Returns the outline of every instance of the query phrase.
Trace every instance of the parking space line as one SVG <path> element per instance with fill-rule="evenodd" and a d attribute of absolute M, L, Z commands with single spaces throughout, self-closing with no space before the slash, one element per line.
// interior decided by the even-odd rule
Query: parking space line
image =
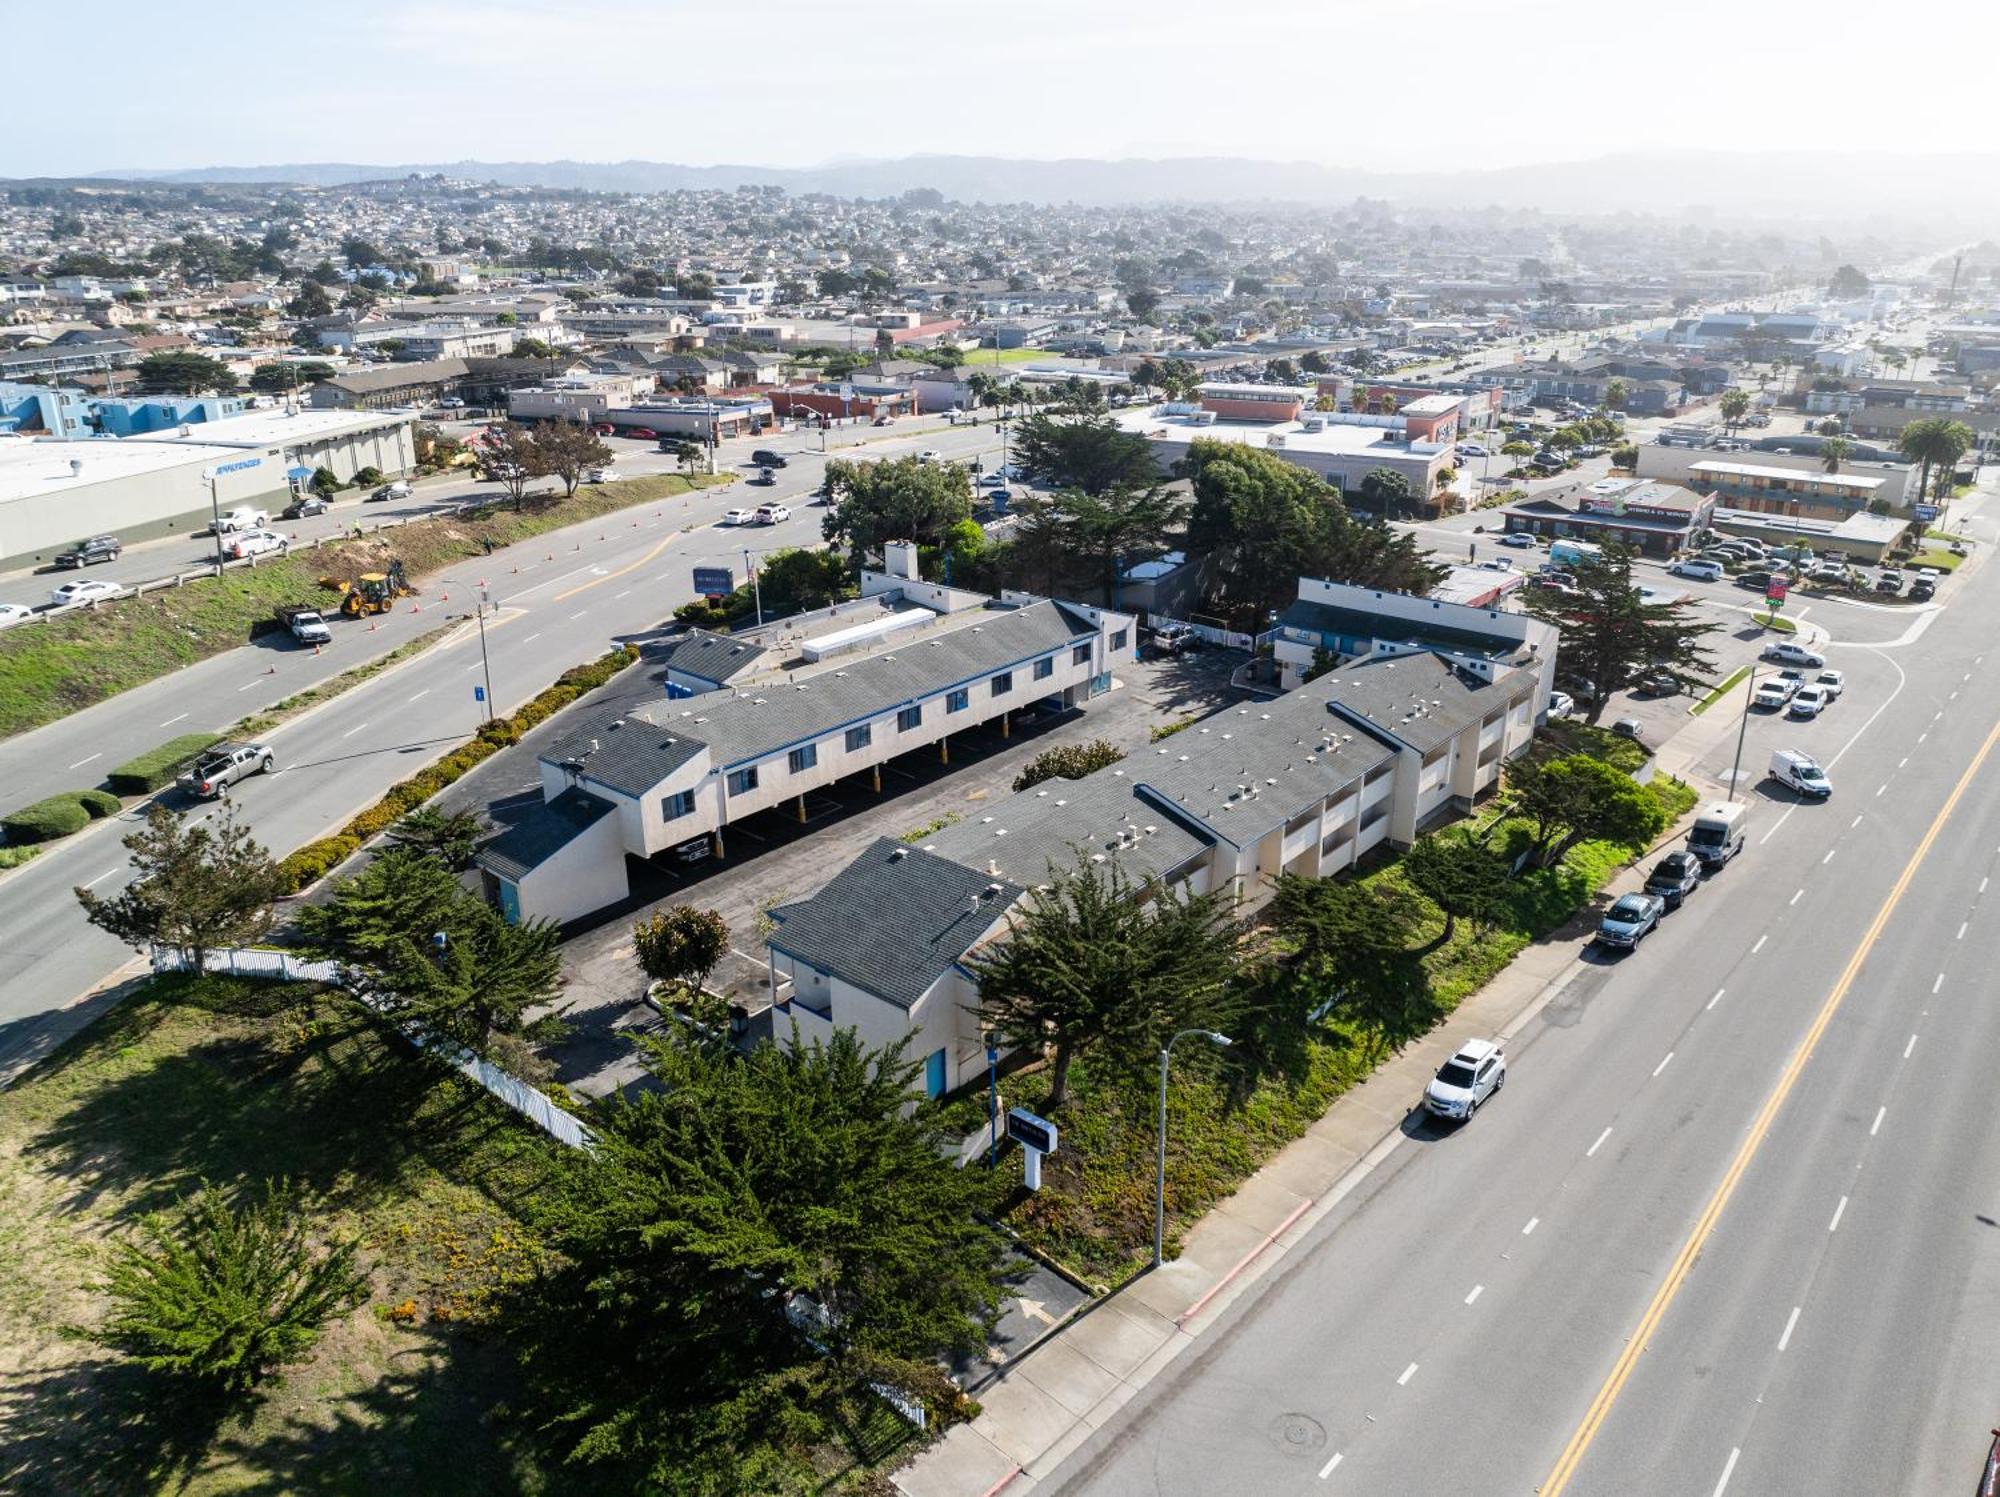
<path fill-rule="evenodd" d="M 1842 1217 L 1849 1198 L 1843 1194 L 1838 1203 L 1836 1209 L 1830 1221 L 1828 1229 L 1829 1233 L 1836 1231 Z"/>
<path fill-rule="evenodd" d="M 1613 1131 L 1612 1127 L 1607 1125 L 1586 1152 L 1586 1158 L 1592 1157 L 1609 1137 Z"/>
<path fill-rule="evenodd" d="M 1787 1349 L 1790 1338 L 1795 1328 L 1801 1312 L 1801 1307 L 1793 1306 L 1777 1346 L 1777 1350 L 1782 1353 Z"/>
<path fill-rule="evenodd" d="M 164 727 L 172 725 L 187 718 L 191 714 L 184 712 L 159 724 L 158 727 Z"/>
<path fill-rule="evenodd" d="M 1655 1079 L 1663 1072 L 1674 1057 L 1675 1052 L 1669 1051 L 1666 1055 L 1653 1071 L 1652 1075 Z"/>
<path fill-rule="evenodd" d="M 1319 1470 L 1319 1478 L 1323 1480 L 1329 1477 L 1342 1461 L 1344 1457 L 1342 1452 L 1335 1452 L 1325 1465 Z"/>
<path fill-rule="evenodd" d="M 1483 1292 L 1483 1285 L 1476 1284 L 1464 1299 L 1464 1304 L 1469 1306 L 1476 1302 Z"/>

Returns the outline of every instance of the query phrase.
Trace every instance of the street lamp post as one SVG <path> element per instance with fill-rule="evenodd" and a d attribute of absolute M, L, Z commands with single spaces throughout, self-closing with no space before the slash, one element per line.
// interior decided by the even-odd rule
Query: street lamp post
<path fill-rule="evenodd" d="M 1228 1047 L 1232 1042 L 1229 1037 L 1217 1032 L 1200 1029 L 1185 1029 L 1172 1036 L 1160 1052 L 1160 1075 L 1156 1183 L 1155 1224 L 1152 1264 L 1156 1269 L 1163 1263 L 1164 1223 L 1164 1200 L 1167 1124 L 1167 1087 L 1170 1057 L 1174 1045 L 1179 1039 L 1194 1035 L 1201 1036 L 1217 1047 Z"/>
<path fill-rule="evenodd" d="M 1739 724 L 1739 732 L 1730 780 L 1730 801 L 1738 800 L 1739 779 L 1749 714 L 1754 701 L 1757 667 L 1753 662 L 1746 685 L 1746 697 Z"/>
<path fill-rule="evenodd" d="M 492 722 L 494 713 L 490 668 L 484 624 L 484 611 L 490 599 L 487 591 L 481 590 L 476 608 L 481 654 L 481 662 L 485 693 L 485 719 Z"/>
<path fill-rule="evenodd" d="M 218 492 L 219 482 L 218 476 L 212 470 L 204 475 L 207 481 L 211 504 L 212 530 L 215 540 L 215 562 L 218 578 L 223 574 L 225 563 L 222 533 L 220 529 Z"/>
<path fill-rule="evenodd" d="M 753 584 L 753 595 L 755 600 L 756 624 L 761 628 L 763 621 L 761 598 L 761 579 L 749 548 L 745 547 L 743 551 L 747 572 Z"/>

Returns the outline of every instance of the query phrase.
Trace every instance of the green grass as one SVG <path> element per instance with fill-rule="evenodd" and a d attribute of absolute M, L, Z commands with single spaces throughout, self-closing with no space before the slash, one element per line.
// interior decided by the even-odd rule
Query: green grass
<path fill-rule="evenodd" d="M 0 1284 L 0 1345 L 14 1396 L 0 1402 L 0 1487 L 10 1491 L 403 1491 L 454 1494 L 551 1491 L 521 1426 L 497 1415 L 515 1391 L 513 1368 L 489 1331 L 495 1295 L 533 1272 L 542 1252 L 515 1212 L 548 1183 L 558 1147 L 469 1084 L 441 1074 L 344 1005 L 304 1006 L 307 989 L 174 978 L 151 982 L 0 1096 L 0 1238 L 10 1270 Z M 106 1308 L 93 1288 L 111 1238 L 128 1236 L 140 1216 L 172 1205 L 204 1181 L 233 1194 L 282 1176 L 310 1193 L 316 1231 L 360 1237 L 371 1283 L 369 1302 L 332 1326 L 308 1362 L 287 1371 L 243 1423 L 216 1427 L 158 1399 L 142 1374 L 60 1332 L 65 1324 L 93 1325 Z M 409 1301 L 415 1313 L 404 1323 L 388 1313 Z"/>
<path fill-rule="evenodd" d="M 1932 548 L 1920 551 L 1910 558 L 1907 564 L 1912 567 L 1931 567 L 1945 573 L 1954 572 L 1965 559 L 1953 554 L 1949 550 Z"/>
<path fill-rule="evenodd" d="M 1750 666 L 1742 666 L 1733 672 L 1697 702 L 1691 710 L 1694 715 L 1702 715 L 1725 696 L 1750 673 Z"/>
<path fill-rule="evenodd" d="M 1774 611 L 1768 611 L 1764 613 L 1753 613 L 1751 617 L 1753 622 L 1777 632 L 1789 634 L 1796 632 L 1798 626 L 1794 620 Z"/>
<path fill-rule="evenodd" d="M 1023 364 L 1046 358 L 1061 357 L 1054 351 L 1037 347 L 1025 347 L 1010 349 L 983 348 L 965 351 L 963 367 L 968 373 L 999 366 Z"/>
<path fill-rule="evenodd" d="M 1114 1286 L 1134 1276 L 1149 1262 L 1157 1096 L 1149 1065 L 1122 1075 L 1100 1059 L 1087 1056 L 1072 1064 L 1070 1101 L 1061 1111 L 1062 1149 L 1044 1161 L 1042 1191 L 1023 1192 L 1011 1158 L 992 1173 L 988 1206 L 1029 1244 L 1090 1280 Z M 1170 1255 L 1179 1234 L 1283 1147 L 1306 1131 L 1340 1096 L 1371 1074 L 1384 1055 L 1374 1038 L 1338 1020 L 1307 1041 L 1300 1070 L 1288 1080 L 1267 1079 L 1235 1097 L 1201 1054 L 1178 1051 L 1169 1091 L 1168 1232 Z M 1593 842 L 1574 847 L 1559 868 L 1529 871 L 1511 884 L 1508 909 L 1493 927 L 1481 929 L 1461 921 L 1450 939 L 1422 957 L 1431 1004 L 1416 1030 L 1439 1023 L 1507 966 L 1524 948 L 1564 926 L 1635 855 L 1629 847 Z M 1447 829 L 1444 836 L 1481 838 L 1510 855 L 1526 844 L 1527 823 L 1490 817 Z M 1031 1068 L 1001 1082 L 1006 1105 L 1039 1109 L 1049 1093 L 1047 1072 Z M 1694 805 L 1696 791 L 1664 776 L 1647 788 L 1676 819 Z M 967 1095 L 946 1105 L 947 1122 L 970 1133 L 984 1122 L 984 1095 Z M 1359 875 L 1367 883 L 1407 888 L 1397 860 L 1386 859 Z M 1420 947 L 1442 935 L 1444 915 L 1410 890 L 1427 912 L 1417 931 Z"/>
<path fill-rule="evenodd" d="M 391 557 L 401 559 L 413 580 L 484 552 L 487 539 L 496 547 L 725 479 L 660 475 L 582 489 L 569 501 L 534 501 L 516 512 L 497 494 L 492 507 L 423 521 L 358 540 L 348 540 L 108 606 L 13 630 L 0 637 L 0 737 L 26 731 L 244 643 L 268 624 L 278 604 L 332 599 L 317 579 L 379 569 Z"/>
<path fill-rule="evenodd" d="M 1954 543 L 1969 544 L 1973 538 L 1965 534 L 1952 532 L 1939 529 L 1931 528 L 1923 531 L 1923 539 L 1941 541 L 1948 543 Z"/>

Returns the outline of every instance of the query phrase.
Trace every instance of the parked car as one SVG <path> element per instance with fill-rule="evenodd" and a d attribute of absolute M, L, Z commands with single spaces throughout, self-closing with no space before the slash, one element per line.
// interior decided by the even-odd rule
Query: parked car
<path fill-rule="evenodd" d="M 1698 887 L 1703 877 L 1703 866 L 1699 858 L 1687 851 L 1676 851 L 1668 854 L 1655 865 L 1646 881 L 1644 892 L 1661 899 L 1667 912 L 1678 909 L 1687 896 Z"/>
<path fill-rule="evenodd" d="M 1809 684 L 1799 688 L 1792 696 L 1788 706 L 1788 715 L 1795 719 L 1810 720 L 1817 717 L 1832 700 L 1821 686 Z"/>
<path fill-rule="evenodd" d="M 1462 457 L 1476 457 L 1483 458 L 1488 455 L 1488 449 L 1482 444 L 1475 442 L 1465 442 L 1458 445 L 1457 452 Z"/>
<path fill-rule="evenodd" d="M 651 441 L 659 439 L 659 433 L 651 428 L 641 426 L 637 427 L 625 428 L 620 435 L 633 439 Z"/>
<path fill-rule="evenodd" d="M 1907 597 L 1913 602 L 1925 602 L 1930 600 L 1935 596 L 1936 590 L 1935 584 L 1927 580 L 1919 579 L 1911 584 Z"/>
<path fill-rule="evenodd" d="M 1596 936 L 1597 942 L 1606 947 L 1629 950 L 1634 948 L 1656 927 L 1665 907 L 1664 899 L 1654 893 L 1629 893 L 1619 897 L 1603 915 Z"/>
<path fill-rule="evenodd" d="M 1611 731 L 1614 735 L 1626 738 L 1636 742 L 1643 742 L 1643 725 L 1638 719 L 1622 718 L 1613 722 Z"/>
<path fill-rule="evenodd" d="M 115 536 L 99 535 L 80 541 L 73 547 L 55 556 L 53 563 L 57 568 L 76 569 L 103 562 L 115 561 L 122 552 L 122 544 Z"/>
<path fill-rule="evenodd" d="M 1793 696 L 1799 688 L 1799 683 L 1795 678 L 1775 677 L 1760 683 L 1754 692 L 1753 702 L 1756 707 L 1773 711 L 1780 710 L 1787 706 Z"/>
<path fill-rule="evenodd" d="M 233 784 L 252 775 L 270 771 L 274 757 L 268 746 L 251 743 L 224 743 L 204 752 L 192 769 L 177 778 L 176 784 L 186 792 L 205 799 L 217 797 Z"/>
<path fill-rule="evenodd" d="M 33 618 L 33 609 L 23 605 L 7 603 L 0 605 L 0 630 Z"/>
<path fill-rule="evenodd" d="M 1721 562 L 1713 560 L 1688 559 L 1675 561 L 1667 569 L 1669 574 L 1705 581 L 1717 581 L 1725 574 Z"/>
<path fill-rule="evenodd" d="M 755 511 L 741 508 L 733 508 L 724 512 L 719 523 L 726 526 L 741 526 L 755 523 Z"/>
<path fill-rule="evenodd" d="M 52 590 L 50 597 L 51 604 L 58 607 L 100 601 L 124 595 L 128 589 L 120 584 L 102 581 L 77 581 L 64 584 Z"/>
<path fill-rule="evenodd" d="M 598 485 L 619 481 L 622 475 L 614 468 L 607 466 L 600 466 L 587 469 L 583 476 L 583 482 Z"/>
<path fill-rule="evenodd" d="M 217 535 L 228 535 L 239 531 L 266 527 L 269 522 L 268 512 L 247 507 L 241 507 L 222 515 L 213 527 Z"/>
<path fill-rule="evenodd" d="M 1669 671 L 1654 671 L 1640 678 L 1633 687 L 1634 694 L 1652 697 L 1676 695 L 1683 689 L 1680 679 Z"/>
<path fill-rule="evenodd" d="M 224 547 L 230 557 L 238 559 L 287 550 L 289 546 L 289 539 L 280 533 L 266 529 L 255 529 L 235 533 Z"/>
<path fill-rule="evenodd" d="M 406 481 L 396 480 L 377 487 L 369 496 L 369 501 L 397 501 L 410 498 L 413 492 L 410 484 Z"/>
<path fill-rule="evenodd" d="M 1498 537 L 1497 544 L 1512 548 L 1520 549 L 1531 548 L 1537 544 L 1534 536 L 1526 532 L 1509 532 Z"/>
<path fill-rule="evenodd" d="M 923 449 L 917 456 L 917 462 L 927 465 L 941 460 L 941 455 L 936 449 Z"/>
<path fill-rule="evenodd" d="M 1839 698 L 1844 692 L 1844 672 L 1837 669 L 1826 669 L 1819 672 L 1814 682 L 1825 691 L 1830 702 Z"/>
<path fill-rule="evenodd" d="M 783 504 L 772 503 L 761 506 L 754 512 L 753 522 L 760 525 L 768 525 L 780 523 L 790 519 L 792 512 L 789 507 Z"/>
<path fill-rule="evenodd" d="M 1548 712 L 1551 717 L 1566 716 L 1574 712 L 1576 705 L 1574 698 L 1566 691 L 1556 690 L 1550 693 Z"/>
<path fill-rule="evenodd" d="M 1179 623 L 1169 623 L 1152 630 L 1151 647 L 1154 656 L 1177 656 L 1183 653 L 1200 649 L 1203 641 L 1190 625 Z"/>
<path fill-rule="evenodd" d="M 1000 472 L 980 474 L 976 480 L 976 486 L 992 488 L 1003 486 L 1006 482 L 1005 477 Z"/>
<path fill-rule="evenodd" d="M 318 515 L 327 512 L 331 503 L 324 497 L 317 494 L 308 493 L 295 498 L 281 513 L 281 518 L 294 520 Z"/>
<path fill-rule="evenodd" d="M 1818 670 L 1824 668 L 1826 663 L 1824 657 L 1812 650 L 1789 641 L 1770 644 L 1760 653 L 1762 659 L 1788 665 Z"/>
<path fill-rule="evenodd" d="M 785 456 L 769 449 L 757 449 L 750 455 L 750 463 L 755 466 L 775 468 L 783 468 L 789 465 Z"/>
<path fill-rule="evenodd" d="M 439 404 L 442 409 L 465 409 L 466 403 L 463 398 L 454 396 L 441 399 Z"/>
<path fill-rule="evenodd" d="M 613 424 L 606 422 L 598 422 L 590 426 L 591 433 L 600 437 L 611 436 L 617 434 L 617 429 Z"/>
<path fill-rule="evenodd" d="M 1442 1065 L 1426 1088 L 1422 1102 L 1424 1109 L 1435 1117 L 1456 1120 L 1469 1120 L 1482 1104 L 1504 1087 L 1506 1068 L 1504 1055 L 1494 1042 L 1476 1039 L 1467 1041 Z"/>

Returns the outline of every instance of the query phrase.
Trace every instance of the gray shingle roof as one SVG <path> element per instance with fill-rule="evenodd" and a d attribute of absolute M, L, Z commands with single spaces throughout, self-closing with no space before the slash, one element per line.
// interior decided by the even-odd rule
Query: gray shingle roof
<path fill-rule="evenodd" d="M 521 819 L 482 849 L 476 858 L 480 866 L 500 876 L 516 880 L 534 870 L 613 809 L 611 803 L 574 787 L 548 801 L 531 806 Z"/>
<path fill-rule="evenodd" d="M 1320 679 L 1330 684 L 1334 710 L 1424 754 L 1534 688 L 1532 678 L 1509 670 L 1491 684 L 1464 675 L 1437 656 L 1425 653 L 1341 667 Z"/>
<path fill-rule="evenodd" d="M 1320 678 L 1278 699 L 1224 710 L 1136 755 L 1124 766 L 1163 802 L 1202 822 L 1239 847 L 1248 843 L 1394 758 L 1391 751 L 1335 718 L 1328 710 L 1329 678 Z"/>
<path fill-rule="evenodd" d="M 740 691 L 724 690 L 687 699 L 621 707 L 608 706 L 583 715 L 541 754 L 547 763 L 586 758 L 589 777 L 626 794 L 641 795 L 707 745 L 716 769 L 763 757 L 792 745 L 822 738 L 850 724 L 879 717 L 901 706 L 1096 637 L 1095 625 L 1058 603 L 1040 601 L 1015 609 L 987 609 L 966 615 L 962 626 L 900 644 L 885 653 L 863 656 L 795 683 L 771 681 Z"/>
<path fill-rule="evenodd" d="M 769 652 L 753 641 L 737 639 L 703 630 L 692 630 L 673 645 L 664 661 L 670 669 L 719 684 L 726 683 L 766 658 Z"/>
<path fill-rule="evenodd" d="M 1054 779 L 1009 797 L 924 840 L 922 849 L 991 877 L 996 863 L 1000 875 L 1030 886 L 1047 881 L 1051 871 L 1072 868 L 1079 852 L 1113 860 L 1137 883 L 1163 876 L 1198 855 L 1211 841 L 1143 797 L 1124 764 L 1097 771 L 1081 780 Z"/>
<path fill-rule="evenodd" d="M 1025 891 L 1021 886 L 881 837 L 811 898 L 770 911 L 780 927 L 768 943 L 775 949 L 905 1009 L 912 1007 Z"/>
<path fill-rule="evenodd" d="M 325 382 L 336 388 L 354 393 L 372 393 L 380 390 L 446 382 L 464 377 L 468 371 L 467 361 L 457 356 L 438 360 L 393 365 L 385 368 L 355 370 L 337 376 Z"/>

